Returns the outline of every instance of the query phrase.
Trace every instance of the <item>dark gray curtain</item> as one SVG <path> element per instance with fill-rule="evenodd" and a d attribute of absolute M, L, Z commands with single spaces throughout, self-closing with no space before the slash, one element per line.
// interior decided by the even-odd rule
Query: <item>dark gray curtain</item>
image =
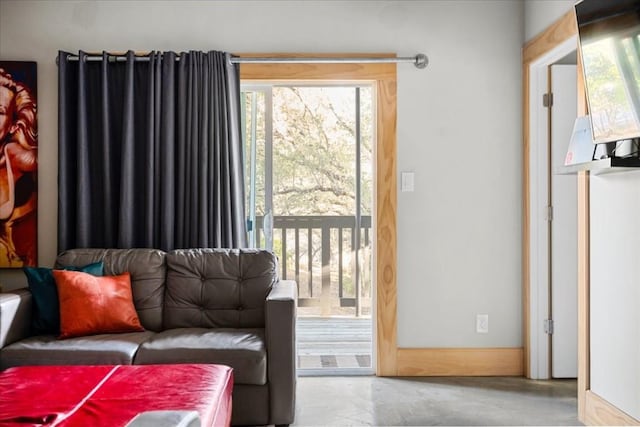
<path fill-rule="evenodd" d="M 69 53 L 59 52 L 59 161 L 58 250 L 85 247 L 127 248 L 150 247 L 166 250 L 191 247 L 246 247 L 242 146 L 240 128 L 240 92 L 238 67 L 231 63 L 228 52 L 191 52 L 179 54 L 168 52 L 150 54 L 147 61 L 137 60 L 132 51 L 127 53 L 125 62 L 117 62 L 104 52 L 102 61 L 87 61 L 85 52 L 79 52 L 80 61 L 68 62 Z"/>

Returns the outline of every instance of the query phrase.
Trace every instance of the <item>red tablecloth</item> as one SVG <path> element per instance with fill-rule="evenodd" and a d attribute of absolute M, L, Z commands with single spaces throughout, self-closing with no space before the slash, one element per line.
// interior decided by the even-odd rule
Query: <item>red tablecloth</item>
<path fill-rule="evenodd" d="M 52 366 L 15 367 L 0 373 L 0 426 L 26 426 L 30 425 L 61 426 L 124 426 L 139 413 L 154 410 L 185 410 L 198 411 L 203 426 L 229 426 L 231 417 L 231 397 L 233 385 L 233 369 L 221 365 L 186 364 L 182 365 Z"/>

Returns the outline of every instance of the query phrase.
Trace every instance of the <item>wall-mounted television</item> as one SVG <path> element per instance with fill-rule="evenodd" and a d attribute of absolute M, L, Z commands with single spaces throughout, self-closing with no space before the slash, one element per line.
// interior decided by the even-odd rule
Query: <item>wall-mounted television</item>
<path fill-rule="evenodd" d="M 640 137 L 640 0 L 582 0 L 575 5 L 586 90 L 594 144 L 631 139 Z"/>

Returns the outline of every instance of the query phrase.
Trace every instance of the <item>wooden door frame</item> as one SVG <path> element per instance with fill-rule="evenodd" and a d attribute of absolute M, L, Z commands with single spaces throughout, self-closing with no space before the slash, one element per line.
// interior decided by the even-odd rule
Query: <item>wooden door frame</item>
<path fill-rule="evenodd" d="M 523 46 L 523 52 L 523 201 L 523 232 L 522 263 L 523 301 L 523 340 L 525 377 L 532 378 L 531 356 L 532 338 L 530 333 L 531 327 L 531 293 L 532 289 L 531 276 L 531 256 L 532 242 L 530 233 L 531 229 L 531 196 L 532 184 L 530 180 L 531 171 L 530 167 L 532 155 L 531 126 L 532 115 L 530 97 L 532 82 L 531 67 L 539 60 L 570 39 L 577 37 L 577 29 L 573 9 L 564 15 L 557 21 L 537 36 Z"/>
<path fill-rule="evenodd" d="M 639 421 L 629 416 L 590 390 L 590 328 L 589 324 L 590 296 L 590 266 L 589 262 L 590 250 L 590 176 L 588 171 L 582 171 L 577 174 L 578 210 L 578 377 L 577 383 L 578 403 L 578 420 L 589 425 L 640 425 Z M 530 201 L 529 163 L 531 154 L 530 127 L 530 86 L 531 82 L 530 67 L 537 60 L 571 38 L 577 36 L 577 29 L 574 11 L 570 10 L 536 37 L 525 44 L 523 48 L 523 233 L 522 263 L 523 299 L 523 335 L 525 375 L 529 378 L 531 373 L 530 358 L 529 312 L 531 287 L 530 278 L 530 258 L 531 242 L 529 234 L 531 220 L 529 211 Z M 577 98 L 579 116 L 587 114 L 587 109 L 583 75 L 581 69 L 581 59 L 578 53 Z"/>
<path fill-rule="evenodd" d="M 376 374 L 380 376 L 396 376 L 397 334 L 397 187 L 396 183 L 397 167 L 397 146 L 396 137 L 397 115 L 397 85 L 396 64 L 382 63 L 355 64 L 351 63 L 319 64 L 283 63 L 243 63 L 240 67 L 240 78 L 244 81 L 335 81 L 372 82 L 376 90 L 376 112 L 377 116 L 375 158 L 375 230 L 374 261 L 376 266 L 374 274 L 374 314 L 376 321 L 374 326 L 375 334 L 374 338 Z M 338 54 L 242 53 L 240 57 L 373 57 L 395 57 L 395 54 Z"/>
<path fill-rule="evenodd" d="M 526 356 L 528 364 L 527 377 L 535 379 L 549 379 L 551 375 L 551 338 L 544 330 L 544 320 L 549 318 L 551 305 L 550 272 L 550 233 L 549 222 L 542 217 L 550 201 L 551 188 L 550 163 L 551 159 L 550 120 L 550 109 L 542 107 L 542 95 L 550 90 L 551 79 L 550 66 L 577 49 L 577 36 L 571 36 L 528 63 L 526 67 L 529 77 L 528 95 L 529 117 L 527 138 L 529 142 L 528 159 L 528 175 L 525 181 L 529 187 L 528 194 L 528 212 L 530 220 L 525 229 L 525 235 L 529 237 L 528 247 L 529 251 L 527 262 L 529 297 L 526 303 L 528 312 L 524 317 L 528 336 L 527 343 L 528 351 Z"/>

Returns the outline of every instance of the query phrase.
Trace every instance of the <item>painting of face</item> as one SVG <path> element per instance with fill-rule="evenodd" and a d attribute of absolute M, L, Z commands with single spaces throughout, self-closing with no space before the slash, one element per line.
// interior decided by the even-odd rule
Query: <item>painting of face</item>
<path fill-rule="evenodd" d="M 36 62 L 0 61 L 0 268 L 10 268 L 37 265 L 37 145 Z"/>
<path fill-rule="evenodd" d="M 0 140 L 4 140 L 4 139 L 8 132 L 11 124 L 11 120 L 13 116 L 13 102 L 15 95 L 13 91 L 6 87 L 0 85 Z"/>

